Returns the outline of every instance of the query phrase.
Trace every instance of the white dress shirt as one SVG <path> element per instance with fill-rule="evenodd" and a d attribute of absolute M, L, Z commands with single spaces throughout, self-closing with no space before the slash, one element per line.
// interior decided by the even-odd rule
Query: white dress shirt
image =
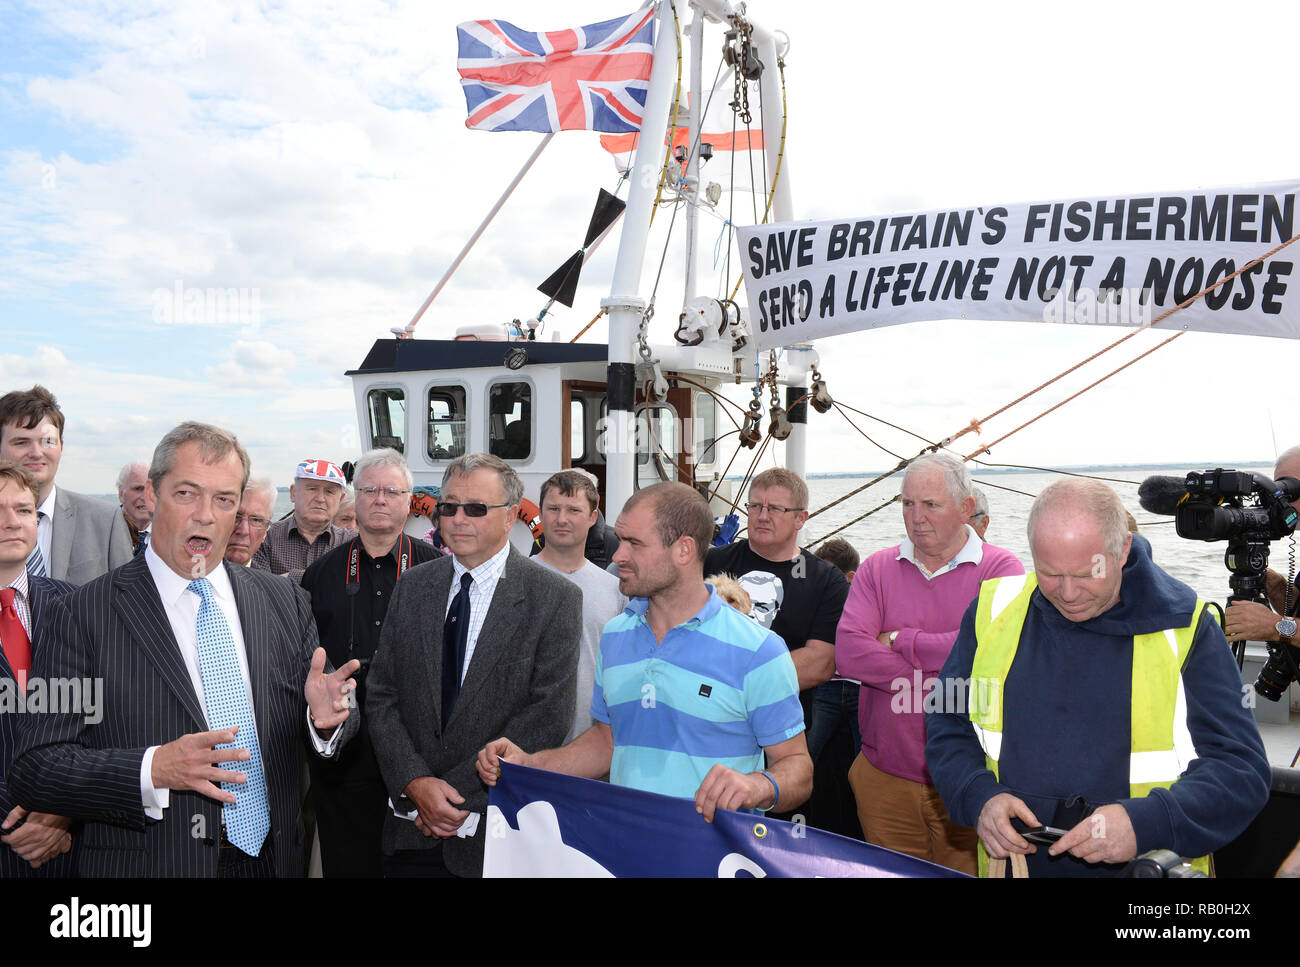
<path fill-rule="evenodd" d="M 467 569 L 453 554 L 453 575 L 444 612 L 444 622 L 452 602 L 459 591 L 462 575 L 468 571 L 472 579 L 470 590 L 470 618 L 465 657 L 460 673 L 462 684 L 468 668 L 495 591 L 510 552 L 510 544 L 508 540 L 501 550 L 474 569 Z"/>
<path fill-rule="evenodd" d="M 191 579 L 178 574 L 158 556 L 151 542 L 146 548 L 144 556 L 201 706 L 206 710 L 197 643 L 197 617 L 201 601 L 200 596 L 188 589 Z M 214 599 L 225 617 L 233 638 L 250 710 L 254 708 L 248 663 L 239 615 L 229 578 L 223 566 L 206 575 L 212 587 Z M 169 805 L 169 788 L 154 788 L 151 773 L 152 761 L 158 745 L 147 750 L 142 760 L 140 782 L 146 815 L 154 819 L 162 819 L 162 810 Z M 243 736 L 237 736 L 236 743 L 243 741 Z"/>

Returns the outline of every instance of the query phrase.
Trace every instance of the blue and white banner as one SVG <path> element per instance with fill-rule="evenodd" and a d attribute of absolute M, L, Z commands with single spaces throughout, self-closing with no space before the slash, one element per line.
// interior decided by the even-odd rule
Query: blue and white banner
<path fill-rule="evenodd" d="M 907 877 L 964 877 L 959 873 L 927 862 L 810 827 L 749 814 L 719 810 L 710 824 L 695 811 L 694 802 L 501 762 L 501 777 L 491 792 L 488 808 L 484 876 L 494 877 L 578 876 L 583 877 Z"/>

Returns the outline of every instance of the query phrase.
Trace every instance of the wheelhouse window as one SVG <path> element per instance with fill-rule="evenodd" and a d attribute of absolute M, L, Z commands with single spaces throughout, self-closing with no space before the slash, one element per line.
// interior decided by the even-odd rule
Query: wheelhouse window
<path fill-rule="evenodd" d="M 371 389 L 367 396 L 371 442 L 372 446 L 378 448 L 391 448 L 403 454 L 405 449 L 405 394 L 403 389 L 397 388 Z"/>
<path fill-rule="evenodd" d="M 637 490 L 662 481 L 672 481 L 677 479 L 677 473 L 674 463 L 678 453 L 678 422 L 675 408 L 666 404 L 641 404 L 636 409 L 637 432 Z"/>
<path fill-rule="evenodd" d="M 526 382 L 499 382 L 489 387 L 489 452 L 505 460 L 527 460 L 532 454 L 532 385 Z"/>
<path fill-rule="evenodd" d="M 570 404 L 570 463 L 575 466 L 586 460 L 585 423 L 586 407 L 584 399 L 571 399 Z"/>
<path fill-rule="evenodd" d="M 459 385 L 431 386 L 428 393 L 427 450 L 429 457 L 434 460 L 452 460 L 465 454 L 467 435 L 466 410 L 466 389 Z"/>
<path fill-rule="evenodd" d="M 695 393 L 694 406 L 695 417 L 694 426 L 695 434 L 693 454 L 696 465 L 700 467 L 715 465 L 718 460 L 718 448 L 716 444 L 716 402 L 709 393 Z"/>

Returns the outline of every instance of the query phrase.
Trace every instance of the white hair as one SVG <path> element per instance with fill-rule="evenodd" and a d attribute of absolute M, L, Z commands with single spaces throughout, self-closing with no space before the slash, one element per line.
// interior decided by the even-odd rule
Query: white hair
<path fill-rule="evenodd" d="M 269 475 L 257 474 L 250 474 L 244 489 L 245 493 L 249 492 L 266 494 L 269 501 L 269 506 L 272 510 L 278 498 L 278 492 Z"/>
<path fill-rule="evenodd" d="M 943 473 L 946 490 L 958 505 L 966 498 L 972 496 L 973 483 L 966 464 L 947 453 L 932 453 L 923 455 L 913 460 L 906 469 L 904 480 L 914 474 L 937 470 Z"/>
<path fill-rule="evenodd" d="M 119 472 L 116 482 L 116 486 L 119 492 L 124 488 L 129 478 L 137 469 L 143 471 L 147 477 L 149 470 L 149 464 L 145 462 L 130 462 L 123 466 Z"/>
<path fill-rule="evenodd" d="M 353 478 L 354 482 L 359 482 L 363 474 L 373 468 L 384 467 L 395 467 L 401 471 L 406 483 L 406 489 L 413 490 L 413 476 L 403 455 L 394 449 L 390 448 L 377 448 L 366 452 L 356 463 L 354 467 Z"/>

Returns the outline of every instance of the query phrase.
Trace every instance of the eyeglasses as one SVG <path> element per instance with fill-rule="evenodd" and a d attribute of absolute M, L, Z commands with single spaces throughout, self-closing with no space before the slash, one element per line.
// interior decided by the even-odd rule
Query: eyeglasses
<path fill-rule="evenodd" d="M 751 514 L 759 514 L 766 510 L 769 515 L 774 516 L 780 515 L 788 512 L 804 510 L 800 507 L 787 507 L 771 504 L 766 504 L 755 502 L 750 502 L 745 505 L 747 511 Z"/>
<path fill-rule="evenodd" d="M 241 523 L 247 523 L 251 531 L 263 531 L 267 530 L 271 521 L 268 518 L 237 513 L 235 519 L 237 528 Z"/>
<path fill-rule="evenodd" d="M 389 499 L 397 499 L 410 494 L 410 490 L 394 488 L 392 487 L 362 486 L 356 488 L 356 493 L 373 499 L 381 493 Z"/>
<path fill-rule="evenodd" d="M 507 503 L 490 505 L 480 502 L 461 503 L 440 501 L 437 505 L 437 512 L 440 517 L 454 517 L 457 511 L 463 509 L 466 516 L 472 518 L 483 518 L 489 509 L 511 506 Z"/>

